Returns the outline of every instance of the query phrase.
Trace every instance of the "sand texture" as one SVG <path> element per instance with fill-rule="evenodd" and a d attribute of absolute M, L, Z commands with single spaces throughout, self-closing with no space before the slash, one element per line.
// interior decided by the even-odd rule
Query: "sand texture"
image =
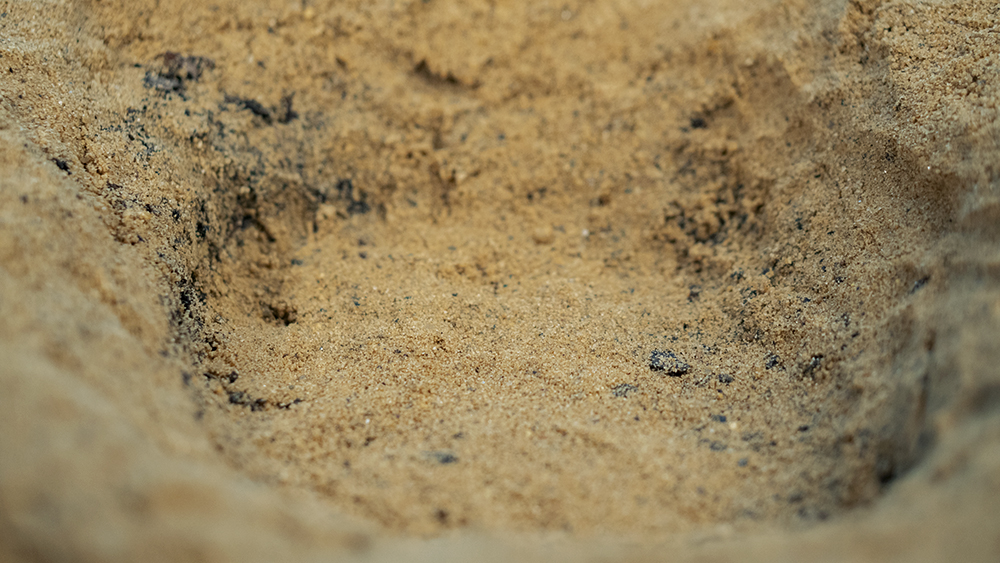
<path fill-rule="evenodd" d="M 717 560 L 776 561 L 1000 561 L 1000 6 L 990 1 L 846 0 L 527 2 L 452 1 L 352 2 L 0 1 L 0 559 L 32 561 L 492 561 Z"/>

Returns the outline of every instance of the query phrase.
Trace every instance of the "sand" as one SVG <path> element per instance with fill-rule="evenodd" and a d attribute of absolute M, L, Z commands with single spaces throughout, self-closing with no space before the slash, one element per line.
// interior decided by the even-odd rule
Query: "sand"
<path fill-rule="evenodd" d="M 717 560 L 996 560 L 1000 555 L 1000 109 L 1000 11 L 993 2 L 843 1 L 538 3 L 534 2 L 95 2 L 3 2 L 0 17 L 0 558 L 18 560 Z"/>

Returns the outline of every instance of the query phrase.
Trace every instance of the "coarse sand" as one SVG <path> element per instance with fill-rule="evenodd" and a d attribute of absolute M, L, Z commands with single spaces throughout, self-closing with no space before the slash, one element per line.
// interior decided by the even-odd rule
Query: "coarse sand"
<path fill-rule="evenodd" d="M 0 559 L 35 561 L 384 561 L 787 560 L 1000 561 L 1000 4 L 988 1 L 899 0 L 629 1 L 188 2 L 47 0 L 0 2 Z"/>

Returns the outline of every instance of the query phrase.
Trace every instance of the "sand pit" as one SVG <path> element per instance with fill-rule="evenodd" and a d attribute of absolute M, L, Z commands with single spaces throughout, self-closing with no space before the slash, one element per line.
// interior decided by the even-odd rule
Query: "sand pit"
<path fill-rule="evenodd" d="M 1000 551 L 1000 227 L 1000 10 L 991 2 L 709 2 L 503 3 L 430 1 L 379 4 L 311 2 L 13 2 L 0 9 L 0 424 L 0 555 L 17 560 L 663 560 L 996 560 Z"/>

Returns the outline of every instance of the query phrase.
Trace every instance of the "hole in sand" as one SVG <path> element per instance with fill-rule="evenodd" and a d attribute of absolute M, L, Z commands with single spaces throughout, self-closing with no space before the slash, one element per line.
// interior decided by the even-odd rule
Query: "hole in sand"
<path fill-rule="evenodd" d="M 901 341 L 894 309 L 917 297 L 926 277 L 904 266 L 882 287 L 868 283 L 886 264 L 879 241 L 859 252 L 858 242 L 876 236 L 874 223 L 857 224 L 848 212 L 858 199 L 825 200 L 831 187 L 865 176 L 863 168 L 829 175 L 826 161 L 802 165 L 803 153 L 773 139 L 750 141 L 762 119 L 731 112 L 725 99 L 716 113 L 679 108 L 677 121 L 663 123 L 672 148 L 639 176 L 590 165 L 577 174 L 571 147 L 554 161 L 523 164 L 564 169 L 545 185 L 511 186 L 504 177 L 520 165 L 504 159 L 531 153 L 524 138 L 495 138 L 505 149 L 479 161 L 449 168 L 440 154 L 402 155 L 432 173 L 409 188 L 332 175 L 286 188 L 241 179 L 223 184 L 238 199 L 210 204 L 241 209 L 219 240 L 206 280 L 206 351 L 196 387 L 205 422 L 228 460 L 255 477 L 313 489 L 350 511 L 412 533 L 462 526 L 654 535 L 709 523 L 823 519 L 872 497 L 914 458 L 923 415 L 911 398 L 921 393 L 919 383 L 868 378 L 875 366 L 890 366 Z M 933 180 L 913 174 L 904 159 L 881 165 L 912 178 L 914 208 L 936 194 Z M 459 115 L 450 128 L 483 138 L 501 128 L 488 117 L 471 124 Z M 792 178 L 776 179 L 757 162 L 777 160 L 800 167 Z M 925 204 L 900 227 L 914 231 L 939 219 Z M 462 154 L 461 143 L 432 132 L 438 152 Z M 789 88 L 780 68 L 763 68 L 770 88 Z M 819 134 L 802 123 L 773 133 L 779 138 Z M 871 398 L 888 391 L 906 399 L 899 404 Z M 574 149 L 605 163 L 615 156 Z"/>
<path fill-rule="evenodd" d="M 996 560 L 996 466 L 1000 297 L 998 145 L 995 3 L 918 1 L 492 2 L 457 0 L 371 2 L 221 0 L 210 2 L 13 2 L 0 19 L 0 559 L 322 560 L 445 559 L 471 551 L 497 559 L 703 558 L 763 560 L 786 553 L 917 559 L 948 551 L 960 560 Z"/>
<path fill-rule="evenodd" d="M 327 69 L 325 51 L 302 57 L 300 71 L 285 75 L 262 63 L 246 63 L 247 26 L 224 27 L 218 50 L 146 57 L 147 104 L 130 117 L 175 143 L 196 188 L 173 214 L 173 225 L 187 224 L 194 264 L 179 287 L 174 319 L 177 336 L 194 358 L 186 380 L 201 422 L 227 460 L 256 479 L 313 489 L 336 505 L 400 531 L 434 532 L 453 527 L 600 532 L 648 537 L 716 522 L 818 520 L 869 500 L 913 461 L 928 438 L 923 432 L 926 392 L 918 371 L 896 369 L 930 337 L 914 332 L 907 308 L 935 286 L 917 255 L 943 230 L 953 211 L 939 178 L 892 138 L 859 124 L 849 88 L 820 81 L 808 94 L 777 57 L 723 34 L 708 40 L 694 32 L 635 61 L 611 64 L 600 53 L 570 49 L 561 27 L 533 29 L 537 41 L 515 57 L 517 40 L 497 30 L 476 68 L 402 49 L 379 51 L 346 40 Z M 566 21 L 608 45 L 658 44 L 662 29 L 639 18 L 625 29 L 575 15 Z M 254 36 L 257 50 L 287 49 L 277 33 Z M 820 67 L 826 52 L 817 46 L 804 56 Z M 538 55 L 537 69 L 514 64 Z"/>

